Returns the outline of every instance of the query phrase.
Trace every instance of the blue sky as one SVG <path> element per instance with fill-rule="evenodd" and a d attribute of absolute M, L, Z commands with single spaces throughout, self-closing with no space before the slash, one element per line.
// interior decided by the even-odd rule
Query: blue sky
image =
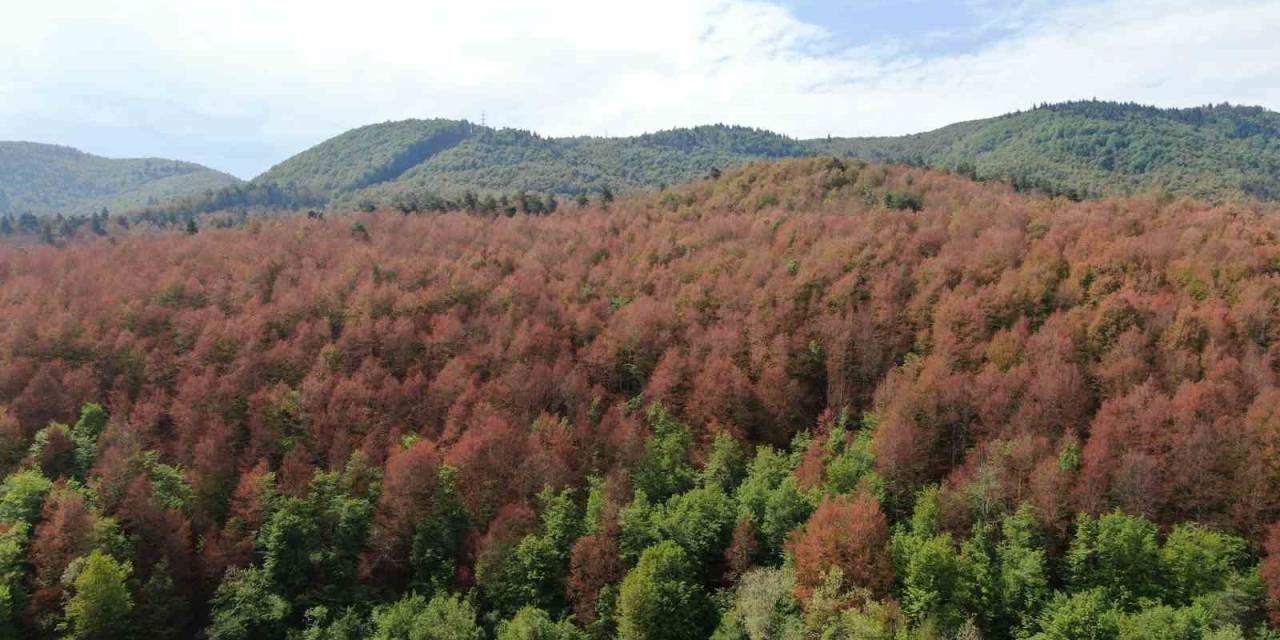
<path fill-rule="evenodd" d="M 642 4 L 567 0 L 540 3 L 512 0 L 435 1 L 221 0 L 65 0 L 14 3 L 0 29 L 0 139 L 59 143 L 114 157 L 160 156 L 192 160 L 248 178 L 294 153 L 356 125 L 414 117 L 466 118 L 558 135 L 620 135 L 717 121 L 757 126 L 799 136 L 906 134 L 1053 101 L 1095 97 L 1181 107 L 1223 101 L 1280 108 L 1280 3 L 1273 0 L 954 0 L 648 0 Z"/>
<path fill-rule="evenodd" d="M 1010 21 L 1044 9 L 1046 3 L 1028 3 L 1006 2 L 996 9 L 991 2 L 904 0 L 849 0 L 845 1 L 789 0 L 781 4 L 791 9 L 798 19 L 823 26 L 831 31 L 833 42 L 845 47 L 879 43 L 888 46 L 901 46 L 921 55 L 955 54 L 974 50 L 1014 31 L 1009 22 L 999 22 L 1000 14 Z"/>

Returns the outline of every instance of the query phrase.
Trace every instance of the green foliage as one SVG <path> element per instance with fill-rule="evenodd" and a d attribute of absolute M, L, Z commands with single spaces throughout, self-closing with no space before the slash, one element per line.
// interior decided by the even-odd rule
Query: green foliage
<path fill-rule="evenodd" d="M 997 621 L 997 627 L 1006 630 L 1025 630 L 1030 628 L 1031 624 L 1051 595 L 1049 570 L 1045 553 L 1038 535 L 1038 524 L 1029 506 L 1024 505 L 1016 512 L 1006 517 L 1002 524 L 1002 539 L 997 546 L 997 554 L 999 561 L 999 600 L 1003 619 Z"/>
<path fill-rule="evenodd" d="M 846 157 L 953 168 L 960 174 L 981 179 L 1009 180 L 1019 189 L 1034 189 L 1076 198 L 1102 194 L 1131 193 L 1156 188 L 1198 197 L 1221 199 L 1247 195 L 1271 199 L 1280 197 L 1276 176 L 1280 174 L 1280 115 L 1261 108 L 1224 105 L 1181 109 L 1167 109 L 1099 101 L 1085 101 L 1040 106 L 1033 110 L 952 125 L 922 134 L 892 138 L 856 138 L 812 141 L 811 146 L 819 152 Z"/>
<path fill-rule="evenodd" d="M 1102 590 L 1109 602 L 1125 607 L 1136 606 L 1142 599 L 1156 599 L 1162 596 L 1166 586 L 1166 576 L 1163 570 L 1154 524 L 1142 517 L 1115 512 L 1096 519 L 1082 513 L 1077 522 L 1077 528 L 1066 558 L 1071 588 L 1081 591 L 1097 588 Z"/>
<path fill-rule="evenodd" d="M 1112 604 L 1105 591 L 1101 589 L 1091 589 L 1070 595 L 1060 594 L 1053 599 L 1039 619 L 1040 632 L 1033 636 L 1033 640 L 1113 640 L 1119 637 L 1121 614 Z"/>
<path fill-rule="evenodd" d="M 166 508 L 180 511 L 189 509 L 195 498 L 193 489 L 187 480 L 181 467 L 159 462 L 158 452 L 149 451 L 144 454 L 143 461 L 143 466 L 152 482 L 157 500 Z"/>
<path fill-rule="evenodd" d="M 651 516 L 659 539 L 674 541 L 686 551 L 690 560 L 704 567 L 721 558 L 728 544 L 736 519 L 736 510 L 731 498 L 718 486 L 699 488 L 673 497 Z"/>
<path fill-rule="evenodd" d="M 445 465 L 439 472 L 439 482 L 432 511 L 428 518 L 417 525 L 412 545 L 410 559 L 413 569 L 412 587 L 424 594 L 429 595 L 444 591 L 452 582 L 456 569 L 456 561 L 469 525 L 468 516 L 458 494 L 457 469 Z"/>
<path fill-rule="evenodd" d="M 353 492 L 353 469 L 349 467 L 345 472 L 319 472 L 312 481 L 309 494 L 303 497 L 281 497 L 275 510 L 258 534 L 257 545 L 265 557 L 263 569 L 282 594 L 308 608 L 314 604 L 341 606 L 354 601 L 359 594 L 355 593 L 357 560 L 364 548 L 371 525 L 373 506 L 370 496 Z"/>
<path fill-rule="evenodd" d="M 22 583 L 26 570 L 25 563 L 26 551 L 30 540 L 31 526 L 19 520 L 0 533 L 0 640 L 16 639 L 21 637 L 19 624 L 26 602 L 25 594 Z"/>
<path fill-rule="evenodd" d="M 828 458 L 825 465 L 823 491 L 830 494 L 849 494 L 864 485 L 874 493 L 879 494 L 881 489 L 879 480 L 874 471 L 874 456 L 872 445 L 874 430 L 870 428 L 860 429 L 850 439 L 845 421 L 846 416 L 842 415 L 842 419 L 833 426 L 826 446 Z"/>
<path fill-rule="evenodd" d="M 964 620 L 961 595 L 963 587 L 962 562 L 950 535 L 941 534 L 923 539 L 912 545 L 912 550 L 905 562 L 902 574 L 904 611 L 917 622 L 931 621 L 945 629 L 956 629 Z"/>
<path fill-rule="evenodd" d="M 623 640 L 691 640 L 705 637 L 715 623 L 714 614 L 701 585 L 701 579 L 694 563 L 680 546 L 671 541 L 663 541 L 645 550 L 635 568 L 627 574 L 622 584 L 619 600 L 619 637 Z"/>
<path fill-rule="evenodd" d="M 1145 609 L 1120 618 L 1118 638 L 1122 640 L 1201 640 L 1209 629 L 1210 621 L 1204 611 L 1196 608 L 1175 608 L 1165 605 Z"/>
<path fill-rule="evenodd" d="M 718 640 L 741 638 L 748 640 L 799 640 L 806 636 L 801 608 L 793 594 L 795 586 L 794 576 L 790 568 L 762 568 L 753 570 L 743 575 L 735 590 L 731 601 L 712 637 Z"/>
<path fill-rule="evenodd" d="M 10 474 L 0 485 L 0 522 L 7 523 L 23 522 L 29 524 L 35 524 L 39 517 L 45 498 L 52 486 L 52 482 L 37 470 L 27 469 Z"/>
<path fill-rule="evenodd" d="M 88 154 L 66 147 L 25 142 L 0 142 L 0 192 L 6 197 L 0 198 L 0 214 L 28 211 L 38 214 L 96 214 L 105 207 L 116 213 L 139 209 L 154 202 L 220 189 L 241 183 L 235 177 L 192 163 L 158 159 L 110 159 Z"/>
<path fill-rule="evenodd" d="M 811 499 L 800 490 L 793 472 L 793 463 L 788 458 L 770 447 L 761 447 L 749 466 L 747 476 L 737 489 L 736 496 L 740 515 L 750 514 L 756 524 L 766 555 L 776 561 L 781 559 L 785 542 L 791 531 L 805 522 L 814 509 Z"/>
<path fill-rule="evenodd" d="M 328 609 L 322 606 L 317 606 L 308 610 L 305 615 L 307 626 L 302 635 L 302 640 L 363 640 L 370 635 L 370 623 L 352 608 L 345 609 L 340 616 L 330 616 Z"/>
<path fill-rule="evenodd" d="M 1188 604 L 1197 597 L 1222 590 L 1234 574 L 1239 571 L 1246 557 L 1246 542 L 1241 538 L 1211 530 L 1199 524 L 1191 523 L 1177 526 L 1170 532 L 1160 552 L 1164 573 L 1162 580 L 1166 585 L 1169 600 L 1181 604 Z"/>
<path fill-rule="evenodd" d="M 73 581 L 72 597 L 66 603 L 66 625 L 69 638 L 91 640 L 106 640 L 131 637 L 130 614 L 133 604 L 126 582 L 133 569 L 129 563 L 121 563 L 101 551 L 94 551 L 84 561 Z"/>
<path fill-rule="evenodd" d="M 510 619 L 502 622 L 496 629 L 495 640 L 587 640 L 587 635 L 567 620 L 555 621 L 543 610 L 535 607 L 527 606 L 522 608 Z"/>
<path fill-rule="evenodd" d="M 678 421 L 661 405 L 655 404 L 648 407 L 647 416 L 654 433 L 646 441 L 643 457 L 636 463 L 632 476 L 635 488 L 653 500 L 660 502 L 691 487 L 694 482 L 695 472 L 689 460 L 692 443 L 692 437 L 687 427 Z"/>
<path fill-rule="evenodd" d="M 700 473 L 702 483 L 707 486 L 716 486 L 725 492 L 732 492 L 744 478 L 746 469 L 746 461 L 741 443 L 724 429 L 715 433 L 706 462 Z"/>
<path fill-rule="evenodd" d="M 548 487 L 540 494 L 542 526 L 540 533 L 525 536 L 512 550 L 477 568 L 477 578 L 493 616 L 499 620 L 512 616 L 524 606 L 533 606 L 547 611 L 560 612 L 567 608 L 564 598 L 569 556 L 573 544 L 582 532 L 582 518 L 573 500 L 571 491 L 554 492 Z"/>
<path fill-rule="evenodd" d="M 108 419 L 108 414 L 101 405 L 94 403 L 87 403 L 82 407 L 80 417 L 70 431 L 70 436 L 76 447 L 75 453 L 77 468 L 81 475 L 87 474 L 89 470 L 96 461 L 99 437 L 105 429 Z"/>
<path fill-rule="evenodd" d="M 455 595 L 440 594 L 429 600 L 420 595 L 412 594 L 392 604 L 376 610 L 373 616 L 374 633 L 368 637 L 372 640 L 482 640 L 483 631 L 476 621 L 476 613 L 469 602 Z"/>
<path fill-rule="evenodd" d="M 285 623 L 291 611 L 290 602 L 276 592 L 269 574 L 258 568 L 242 569 L 233 568 L 228 571 L 211 601 L 211 623 L 207 630 L 209 640 L 265 640 L 284 636 Z"/>
<path fill-rule="evenodd" d="M 608 501 L 605 492 L 605 481 L 598 476 L 592 476 L 587 479 L 588 487 L 588 494 L 585 507 L 583 521 L 583 533 L 594 533 L 601 524 Z"/>
<path fill-rule="evenodd" d="M 408 120 L 370 125 L 351 130 L 298 154 L 275 166 L 254 180 L 258 184 L 272 184 L 292 190 L 302 191 L 327 199 L 339 194 L 396 178 L 429 157 L 458 143 L 468 134 L 470 127 L 467 123 L 447 120 Z"/>

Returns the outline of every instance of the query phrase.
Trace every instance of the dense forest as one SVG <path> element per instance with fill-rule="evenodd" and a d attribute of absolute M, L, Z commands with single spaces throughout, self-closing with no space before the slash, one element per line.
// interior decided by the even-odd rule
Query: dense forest
<path fill-rule="evenodd" d="M 219 191 L 240 183 L 236 177 L 192 163 L 151 158 L 141 159 L 109 159 L 84 153 L 67 147 L 23 142 L 0 142 L 0 215 L 45 215 L 84 216 L 101 213 L 102 209 L 122 213 L 137 210 L 193 195 Z"/>
<path fill-rule="evenodd" d="M 814 638 L 1271 639 L 1280 611 L 1280 210 L 1254 201 L 1218 205 L 1162 194 L 1074 201 L 926 169 L 815 157 L 755 164 L 674 189 L 557 209 L 553 215 L 392 211 L 251 219 L 233 228 L 79 230 L 64 246 L 9 241 L 0 252 L 0 638 L 61 638 L 651 640 Z"/>
<path fill-rule="evenodd" d="M 878 161 L 908 162 L 955 169 L 981 179 L 1009 180 L 1020 187 L 1050 191 L 1078 198 L 1114 194 L 1127 194 L 1157 188 L 1184 195 L 1214 199 L 1248 196 L 1272 200 L 1280 199 L 1280 114 L 1262 108 L 1224 105 L 1179 109 L 1097 101 L 1046 104 L 1030 111 L 952 125 L 936 131 L 893 138 L 843 138 L 818 146 L 823 152 Z"/>
<path fill-rule="evenodd" d="M 1257 107 L 1214 106 L 1185 109 L 1161 109 L 1131 104 L 1088 101 L 1039 106 L 1029 111 L 953 125 L 931 132 L 891 138 L 837 138 L 798 140 L 760 129 L 721 125 L 676 129 L 631 137 L 548 138 L 528 131 L 490 128 L 456 120 L 411 120 L 370 125 L 349 131 L 286 160 L 247 184 L 197 193 L 148 208 L 148 219 L 182 221 L 194 214 L 235 208 L 322 207 L 369 210 L 381 207 L 447 209 L 449 203 L 496 194 L 535 193 L 571 197 L 608 191 L 623 193 L 660 189 L 759 160 L 824 155 L 945 168 L 977 179 L 1008 182 L 1020 190 L 1037 191 L 1078 199 L 1157 190 L 1220 201 L 1244 198 L 1280 199 L 1280 114 Z"/>

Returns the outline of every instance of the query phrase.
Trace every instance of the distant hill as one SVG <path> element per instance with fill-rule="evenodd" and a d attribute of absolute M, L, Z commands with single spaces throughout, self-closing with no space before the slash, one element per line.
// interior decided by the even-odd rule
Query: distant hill
<path fill-rule="evenodd" d="M 484 193 L 512 193 L 522 191 L 570 195 L 605 188 L 625 192 L 684 182 L 707 174 L 712 169 L 741 165 L 756 159 L 806 156 L 813 152 L 802 143 L 778 134 L 752 128 L 720 125 L 672 130 L 625 138 L 574 137 L 552 139 L 522 130 L 487 128 L 462 121 L 440 120 L 410 120 L 361 127 L 328 140 L 281 163 L 254 180 L 253 185 L 276 187 L 305 199 L 316 196 L 333 203 L 351 205 L 367 200 L 382 204 L 404 195 L 428 193 L 454 196 L 469 190 Z"/>
<path fill-rule="evenodd" d="M 30 212 L 37 214 L 86 214 L 106 208 L 113 212 L 140 209 L 162 202 L 210 190 L 216 191 L 242 182 L 233 176 L 193 163 L 153 158 L 137 159 L 113 159 L 92 155 L 67 147 L 26 142 L 0 142 L 0 215 Z"/>
<path fill-rule="evenodd" d="M 1157 187 L 1176 193 L 1217 200 L 1247 195 L 1270 200 L 1280 199 L 1280 114 L 1263 108 L 1224 105 L 1183 109 L 1167 109 L 1109 102 L 1085 101 L 1050 105 L 1004 116 L 955 124 L 930 132 L 899 137 L 835 139 L 810 143 L 816 152 L 881 161 L 909 162 L 959 170 L 981 179 L 1013 179 L 1021 185 L 1084 196 L 1131 193 Z"/>
<path fill-rule="evenodd" d="M 490 128 L 458 120 L 410 120 L 369 125 L 342 134 L 283 161 L 246 185 L 235 185 L 214 194 L 199 194 L 152 210 L 153 215 L 166 218 L 241 206 L 328 206 L 339 208 L 390 206 L 441 207 L 464 200 L 465 194 L 512 194 L 523 192 L 570 196 L 607 190 L 622 193 L 677 184 L 761 159 L 826 155 L 945 168 L 977 179 L 1010 181 L 1017 187 L 1080 198 L 1163 189 L 1173 193 L 1218 201 L 1246 197 L 1280 200 L 1280 114 L 1259 107 L 1213 106 L 1183 109 L 1163 109 L 1132 104 L 1086 101 L 1041 106 L 1028 111 L 952 125 L 934 131 L 898 137 L 799 140 L 768 131 L 741 126 L 711 125 L 618 138 L 590 137 L 549 138 L 523 130 Z"/>

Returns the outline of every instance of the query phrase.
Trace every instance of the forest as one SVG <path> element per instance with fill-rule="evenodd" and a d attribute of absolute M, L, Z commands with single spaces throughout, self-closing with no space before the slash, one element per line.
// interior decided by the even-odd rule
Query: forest
<path fill-rule="evenodd" d="M 241 183 L 236 177 L 194 163 L 154 158 L 119 159 L 96 156 L 63 146 L 25 142 L 0 141 L 0 215 L 19 216 L 25 214 L 79 216 L 97 214 L 104 208 L 119 213 L 141 210 L 150 206 L 207 192 L 215 192 Z"/>
<path fill-rule="evenodd" d="M 677 187 L 622 197 L 441 211 L 409 208 L 244 219 L 227 227 L 194 220 L 187 229 L 88 220 L 54 244 L 16 233 L 0 243 L 0 638 L 295 640 L 761 640 L 774 639 L 1275 640 L 1280 629 L 1280 206 L 1250 199 L 1213 203 L 1163 192 L 1074 200 L 944 170 L 818 157 L 753 163 Z"/>
<path fill-rule="evenodd" d="M 720 124 L 668 130 L 628 137 L 585 136 L 556 138 L 518 129 L 488 127 L 460 120 L 407 120 L 373 124 L 350 130 L 282 161 L 248 183 L 188 193 L 140 208 L 143 219 L 181 224 L 193 215 L 230 209 L 325 208 L 334 210 L 402 208 L 407 201 L 428 209 L 463 200 L 469 192 L 480 196 L 529 192 L 571 198 L 604 190 L 625 194 L 662 189 L 757 161 L 824 155 L 952 170 L 978 180 L 1009 182 L 1018 189 L 1081 199 L 1162 191 L 1220 202 L 1241 199 L 1280 200 L 1280 171 L 1280 114 L 1263 108 L 1222 105 L 1174 109 L 1093 100 L 1039 105 L 1032 109 L 958 124 L 918 134 L 890 137 L 836 137 L 802 140 L 760 129 Z M 117 213 L 140 213 L 137 208 Z"/>

